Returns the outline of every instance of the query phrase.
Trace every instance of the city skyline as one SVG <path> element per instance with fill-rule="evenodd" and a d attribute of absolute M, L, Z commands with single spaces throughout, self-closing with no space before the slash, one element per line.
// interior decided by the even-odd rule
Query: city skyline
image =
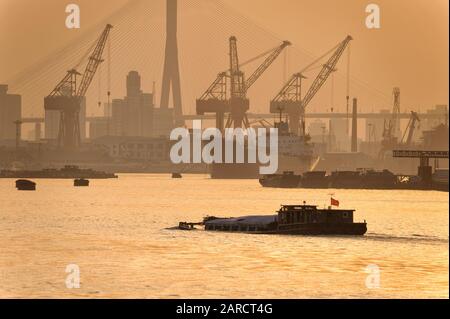
<path fill-rule="evenodd" d="M 253 21 L 264 28 L 261 46 L 243 37 L 238 44 L 243 41 L 241 59 L 245 60 L 276 44 L 277 37 L 285 37 L 293 42 L 289 71 L 305 65 L 310 57 L 320 55 L 334 45 L 347 31 L 355 37 L 352 46 L 352 76 L 359 79 L 352 82 L 352 93 L 358 97 L 366 111 L 385 109 L 391 106 L 391 94 L 393 85 L 401 87 L 403 111 L 430 108 L 438 104 L 447 104 L 448 68 L 438 66 L 447 64 L 448 48 L 444 46 L 439 50 L 434 50 L 428 55 L 421 53 L 428 47 L 438 46 L 448 30 L 439 26 L 446 23 L 445 1 L 441 1 L 427 7 L 425 12 L 436 13 L 424 29 L 417 32 L 417 24 L 405 25 L 407 18 L 416 18 L 419 10 L 423 10 L 424 2 L 419 0 L 416 8 L 410 8 L 404 0 L 393 5 L 380 1 L 382 13 L 382 25 L 380 30 L 367 30 L 363 22 L 366 15 L 363 1 L 357 1 L 337 11 L 334 18 L 330 19 L 330 11 L 336 12 L 336 4 L 324 1 L 326 10 L 320 11 L 324 18 L 318 19 L 317 4 L 284 2 L 279 13 L 287 15 L 282 24 L 276 22 L 278 15 L 268 14 L 267 9 L 273 5 L 253 6 L 254 10 L 250 10 L 252 2 L 248 1 L 238 6 L 234 1 L 222 1 L 220 7 L 228 14 L 234 10 L 245 19 Z M 23 24 L 19 26 L 5 16 L 2 22 L 7 29 L 15 28 L 26 34 L 45 31 L 52 41 L 46 42 L 45 38 L 41 39 L 45 44 L 30 53 L 33 42 L 32 38 L 21 37 L 19 41 L 10 41 L 8 33 L 0 32 L 0 39 L 9 44 L 2 53 L 0 81 L 8 81 L 22 67 L 29 66 L 31 61 L 43 58 L 59 47 L 54 39 L 61 39 L 61 43 L 68 43 L 107 16 L 126 2 L 117 0 L 109 3 L 108 7 L 94 18 L 90 9 L 96 4 L 79 1 L 81 8 L 85 8 L 86 13 L 82 12 L 82 30 L 68 30 L 64 28 L 55 28 L 65 18 L 64 6 L 47 0 L 41 5 L 53 8 L 44 13 L 45 23 L 40 23 L 33 30 L 32 25 Z M 199 62 L 185 56 L 187 39 L 180 38 L 180 56 L 184 114 L 194 114 L 195 98 L 201 94 L 222 65 L 226 65 L 226 45 L 228 32 L 224 31 L 222 39 L 212 42 L 224 47 L 213 49 L 218 59 L 208 56 L 213 65 L 200 73 L 201 77 L 192 78 Z M 158 45 L 153 46 L 148 54 L 154 62 L 138 65 L 131 63 L 125 68 L 113 67 L 114 79 L 113 98 L 123 96 L 123 88 L 118 84 L 129 69 L 136 69 L 144 77 L 143 90 L 151 91 L 154 80 L 157 84 L 157 104 L 159 98 L 162 75 L 163 34 L 153 37 Z M 287 72 L 283 67 L 283 61 L 279 61 L 266 74 L 249 94 L 252 101 L 250 112 L 267 113 L 268 101 L 281 86 Z M 334 85 L 334 98 L 331 97 L 333 88 L 330 79 L 311 106 L 311 111 L 330 111 L 332 99 L 335 110 L 344 111 L 346 61 L 340 61 Z M 181 0 L 180 11 L 181 36 L 191 36 L 187 27 L 197 13 Z M 34 4 L 12 3 L 7 1 L 0 5 L 14 13 L 19 9 L 26 18 Z M 97 90 L 95 82 L 88 95 L 88 114 L 98 114 L 98 110 L 94 107 L 97 103 Z M 24 116 L 39 115 L 42 111 L 24 97 Z M 309 32 L 300 26 L 305 23 L 304 19 L 294 19 L 291 12 L 297 12 L 301 18 L 302 4 L 308 12 L 307 22 L 311 25 Z M 155 3 L 156 14 L 152 19 L 164 18 L 163 1 Z M 346 22 L 346 15 L 358 13 L 351 21 Z M 330 28 L 334 21 L 339 21 L 339 29 Z M 192 47 L 205 45 L 205 41 L 199 44 L 194 41 Z M 322 36 L 313 38 L 313 33 L 320 31 Z M 40 89 L 39 96 L 47 94 L 45 89 Z M 191 85 L 193 79 L 197 79 L 199 84 Z M 250 32 L 259 32 L 255 26 Z M 188 48 L 192 52 L 197 53 L 196 49 Z M 202 2 L 195 1 L 199 8 Z M 416 89 L 420 80 L 421 89 Z M 48 83 L 48 88 L 56 83 Z M 106 85 L 103 79 L 103 92 Z M 430 15 L 423 15 L 428 20 Z M 65 67 L 71 63 L 66 61 Z M 397 12 L 407 12 L 401 15 Z"/>

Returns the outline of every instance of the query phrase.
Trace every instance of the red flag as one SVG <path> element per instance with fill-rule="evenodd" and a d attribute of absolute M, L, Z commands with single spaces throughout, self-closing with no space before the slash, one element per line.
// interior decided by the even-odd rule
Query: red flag
<path fill-rule="evenodd" d="M 331 205 L 334 206 L 339 207 L 339 203 L 340 204 L 338 200 L 336 200 L 333 198 L 331 198 Z"/>

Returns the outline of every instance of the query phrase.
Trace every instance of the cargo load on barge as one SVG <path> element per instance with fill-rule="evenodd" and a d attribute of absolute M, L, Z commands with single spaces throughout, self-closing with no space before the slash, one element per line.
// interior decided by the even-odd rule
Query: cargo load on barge
<path fill-rule="evenodd" d="M 348 235 L 363 236 L 367 231 L 367 226 L 366 222 L 358 223 L 354 222 L 354 214 L 355 210 L 349 209 L 333 209 L 330 207 L 326 209 L 320 209 L 316 206 L 303 204 L 304 205 L 282 205 L 275 215 L 259 216 L 247 216 L 235 218 L 229 218 L 207 217 L 200 223 L 189 223 L 183 222 L 179 223 L 178 229 L 185 230 L 193 230 L 197 226 L 203 226 L 205 231 L 235 232 L 257 234 L 314 235 Z"/>

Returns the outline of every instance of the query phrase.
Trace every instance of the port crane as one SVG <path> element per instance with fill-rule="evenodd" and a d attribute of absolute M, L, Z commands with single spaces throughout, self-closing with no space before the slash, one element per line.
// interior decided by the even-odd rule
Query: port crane
<path fill-rule="evenodd" d="M 417 122 L 420 122 L 420 119 L 417 113 L 413 111 L 411 113 L 411 117 L 408 124 L 406 129 L 402 138 L 402 143 L 404 143 L 404 145 L 409 146 L 411 145 L 414 134 L 416 127 Z M 407 136 L 406 140 L 405 141 L 406 134 Z"/>
<path fill-rule="evenodd" d="M 384 124 L 383 133 L 383 139 L 382 143 L 385 149 L 391 149 L 398 144 L 400 127 L 400 121 L 399 117 L 400 111 L 400 88 L 393 88 L 393 105 L 392 118 L 388 121 L 385 120 Z"/>
<path fill-rule="evenodd" d="M 93 47 L 85 56 L 89 55 L 88 61 L 83 74 L 79 73 L 76 69 L 81 63 L 67 72 L 65 76 L 44 100 L 44 106 L 45 110 L 60 111 L 60 118 L 58 138 L 58 145 L 68 149 L 73 149 L 79 147 L 80 143 L 80 127 L 79 116 L 82 102 L 99 66 L 103 61 L 102 56 L 108 37 L 113 26 L 108 24 Z M 82 76 L 80 83 L 78 84 L 77 76 Z"/>
<path fill-rule="evenodd" d="M 294 74 L 279 92 L 275 98 L 270 102 L 270 113 L 279 113 L 284 112 L 288 114 L 289 121 L 291 132 L 297 135 L 300 133 L 304 136 L 306 136 L 305 120 L 305 110 L 311 101 L 327 80 L 332 73 L 336 71 L 336 66 L 343 53 L 353 38 L 348 36 L 330 51 L 325 54 L 325 56 L 334 51 L 334 52 L 323 66 L 320 72 L 315 79 L 305 96 L 302 99 L 302 80 L 307 78 L 303 75 L 304 71 L 299 72 Z M 318 61 L 317 59 L 310 66 Z M 301 133 L 300 130 L 299 124 L 301 124 Z"/>
<path fill-rule="evenodd" d="M 249 109 L 249 100 L 247 97 L 247 92 L 253 85 L 270 66 L 287 46 L 291 45 L 290 41 L 285 41 L 280 45 L 268 51 L 257 57 L 267 56 L 263 62 L 246 80 L 244 72 L 241 71 L 241 67 L 256 59 L 252 59 L 242 64 L 239 61 L 236 36 L 229 37 L 229 59 L 230 66 L 228 70 L 220 73 L 215 80 L 201 97 L 196 102 L 196 110 L 198 115 L 203 115 L 206 113 L 216 113 L 216 127 L 222 131 L 224 127 L 224 122 L 225 114 L 229 114 L 227 120 L 225 127 L 233 127 L 238 128 L 250 126 L 246 113 Z"/>

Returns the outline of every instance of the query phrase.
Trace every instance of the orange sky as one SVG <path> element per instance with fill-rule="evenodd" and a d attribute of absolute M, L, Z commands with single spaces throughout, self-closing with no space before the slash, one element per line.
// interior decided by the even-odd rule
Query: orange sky
<path fill-rule="evenodd" d="M 375 2 L 381 6 L 382 22 L 381 30 L 369 30 L 364 26 L 365 6 L 372 1 L 356 0 L 222 0 L 251 20 L 280 39 L 287 39 L 294 43 L 294 47 L 318 57 L 344 38 L 346 34 L 351 34 L 355 39 L 352 45 L 352 75 L 372 88 L 379 91 L 389 99 L 393 86 L 399 86 L 402 90 L 402 104 L 406 108 L 422 110 L 436 104 L 448 104 L 448 0 L 379 0 Z M 124 4 L 128 0 L 75 0 L 71 1 L 53 0 L 32 1 L 28 0 L 0 0 L 0 82 L 7 83 L 15 74 L 68 43 L 89 27 L 96 24 Z M 64 9 L 67 3 L 77 3 L 81 6 L 82 16 L 82 29 L 78 31 L 68 30 L 64 27 L 65 14 Z M 144 81 L 146 92 L 151 90 L 151 81 L 160 79 L 160 75 L 156 74 L 151 80 L 148 75 Z M 291 69 L 305 65 L 307 61 L 291 61 Z M 207 81 L 212 80 L 213 74 L 208 70 Z M 365 104 L 372 105 L 368 95 L 364 100 Z M 201 39 L 197 39 L 196 45 L 203 45 Z M 377 104 L 373 102 L 375 108 L 382 108 Z M 188 3 L 190 0 L 179 0 Z"/>

